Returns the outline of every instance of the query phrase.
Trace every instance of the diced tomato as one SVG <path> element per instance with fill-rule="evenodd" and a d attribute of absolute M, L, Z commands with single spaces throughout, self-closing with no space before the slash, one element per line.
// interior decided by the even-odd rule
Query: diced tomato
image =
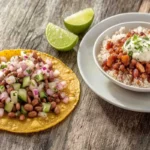
<path fill-rule="evenodd" d="M 131 58 L 127 55 L 122 55 L 121 58 L 122 63 L 126 66 L 129 65 L 130 59 Z"/>
<path fill-rule="evenodd" d="M 109 41 L 108 40 L 106 47 L 107 50 L 113 47 L 113 42 Z"/>

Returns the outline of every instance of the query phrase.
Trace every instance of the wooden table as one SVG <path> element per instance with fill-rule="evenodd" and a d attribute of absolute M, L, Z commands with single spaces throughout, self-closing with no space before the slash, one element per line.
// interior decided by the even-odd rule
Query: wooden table
<path fill-rule="evenodd" d="M 81 83 L 81 96 L 79 104 L 73 112 L 61 123 L 51 129 L 38 133 L 26 135 L 14 134 L 2 131 L 0 133 L 0 150 L 146 150 L 150 149 L 150 114 L 133 112 L 124 110 L 111 105 L 104 101 L 93 93 L 87 86 L 80 75 L 77 66 L 77 52 L 73 50 L 69 52 L 63 53 L 55 51 L 48 43 L 45 37 L 45 28 L 48 22 L 52 22 L 62 27 L 63 27 L 63 18 L 86 7 L 92 7 L 95 11 L 94 25 L 105 18 L 119 13 L 130 12 L 150 12 L 150 0 L 76 0 L 0 0 L 0 49 L 15 48 L 24 48 L 35 49 L 49 53 L 59 58 L 72 69 L 77 75 Z"/>

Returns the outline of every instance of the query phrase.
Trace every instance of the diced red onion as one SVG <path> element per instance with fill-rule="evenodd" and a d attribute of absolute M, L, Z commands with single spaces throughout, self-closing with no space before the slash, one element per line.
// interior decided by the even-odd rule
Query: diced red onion
<path fill-rule="evenodd" d="M 16 66 L 16 68 L 19 68 L 17 69 L 21 68 L 20 65 L 20 63 L 17 63 Z"/>
<path fill-rule="evenodd" d="M 22 69 L 23 70 L 24 70 L 28 67 L 26 63 L 25 62 L 21 62 L 20 65 Z"/>
<path fill-rule="evenodd" d="M 15 69 L 15 67 L 11 64 L 12 65 L 8 65 L 10 66 L 8 67 L 10 71 L 16 70 Z"/>
<path fill-rule="evenodd" d="M 18 68 L 20 69 L 17 69 L 17 73 L 22 73 L 22 68 Z"/>
<path fill-rule="evenodd" d="M 52 69 L 49 73 L 49 76 L 51 79 L 54 78 L 53 72 Z"/>
<path fill-rule="evenodd" d="M 1 118 L 4 114 L 4 109 L 2 108 L 0 108 L 0 116 Z"/>
<path fill-rule="evenodd" d="M 36 74 L 39 74 L 43 72 L 39 69 L 38 69 Z"/>
<path fill-rule="evenodd" d="M 38 115 L 39 116 L 44 118 L 47 117 L 47 113 L 43 112 L 39 112 Z"/>
<path fill-rule="evenodd" d="M 58 70 L 54 70 L 53 75 L 54 77 L 58 77 L 60 73 Z"/>
<path fill-rule="evenodd" d="M 48 68 L 44 67 L 41 69 L 45 70 Z"/>
<path fill-rule="evenodd" d="M 1 80 L 4 76 L 4 72 L 2 71 L 0 71 L 0 78 Z"/>
<path fill-rule="evenodd" d="M 33 89 L 34 95 L 38 95 L 38 90 L 37 89 Z"/>
<path fill-rule="evenodd" d="M 46 92 L 48 95 L 52 96 L 54 93 L 55 92 L 50 89 L 47 89 Z"/>
<path fill-rule="evenodd" d="M 28 56 L 25 55 L 24 58 L 27 59 L 28 59 Z"/>
<path fill-rule="evenodd" d="M 61 83 L 64 88 L 66 87 L 66 81 L 62 81 L 61 80 L 60 85 Z"/>
<path fill-rule="evenodd" d="M 16 82 L 16 80 L 14 76 L 10 76 L 5 79 L 7 84 L 12 84 Z"/>
<path fill-rule="evenodd" d="M 8 97 L 8 93 L 5 91 L 1 93 L 0 98 L 1 99 L 7 99 Z"/>
<path fill-rule="evenodd" d="M 61 92 L 60 94 L 60 98 L 64 99 L 66 97 L 66 93 L 65 92 Z"/>
<path fill-rule="evenodd" d="M 62 102 L 66 104 L 69 102 L 69 98 L 68 97 L 64 97 L 66 98 L 62 99 Z"/>
<path fill-rule="evenodd" d="M 45 62 L 47 62 L 45 63 L 49 65 L 50 68 L 52 65 L 52 61 L 48 59 L 47 58 Z"/>
<path fill-rule="evenodd" d="M 9 96 L 5 101 L 6 103 L 11 102 L 9 101 L 11 100 Z"/>
<path fill-rule="evenodd" d="M 38 89 L 34 89 L 32 90 L 34 98 L 38 98 L 39 94 Z"/>
<path fill-rule="evenodd" d="M 64 89 L 63 85 L 60 83 L 57 84 L 57 89 L 61 91 L 62 90 Z"/>

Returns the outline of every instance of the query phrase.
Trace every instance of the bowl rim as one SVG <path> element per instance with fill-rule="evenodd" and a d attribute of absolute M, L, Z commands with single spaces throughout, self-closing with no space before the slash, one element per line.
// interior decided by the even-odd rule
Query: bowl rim
<path fill-rule="evenodd" d="M 101 36 L 105 34 L 110 30 L 113 28 L 117 27 L 118 26 L 124 25 L 125 26 L 127 24 L 146 24 L 150 25 L 150 22 L 138 21 L 131 21 L 129 22 L 125 22 L 114 25 L 110 27 L 105 30 L 99 35 L 94 43 L 93 50 L 93 55 L 94 61 L 96 65 L 102 73 L 104 75 L 110 80 L 114 83 L 125 89 L 127 89 L 131 91 L 140 92 L 150 92 L 150 87 L 137 87 L 133 85 L 128 85 L 119 81 L 111 76 L 103 70 L 99 63 L 98 62 L 96 53 L 96 49 L 97 45 L 103 40 L 100 40 Z"/>

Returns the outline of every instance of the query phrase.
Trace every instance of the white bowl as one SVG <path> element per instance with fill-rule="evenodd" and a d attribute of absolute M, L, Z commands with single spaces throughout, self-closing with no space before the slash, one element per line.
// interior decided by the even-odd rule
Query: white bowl
<path fill-rule="evenodd" d="M 96 64 L 102 73 L 113 82 L 121 87 L 132 91 L 141 92 L 150 92 L 150 88 L 148 88 L 136 87 L 131 85 L 127 85 L 115 79 L 105 72 L 100 65 L 97 57 L 100 51 L 100 46 L 102 43 L 102 42 L 105 38 L 107 36 L 111 37 L 112 35 L 122 27 L 125 27 L 125 30 L 128 31 L 131 29 L 132 29 L 136 28 L 140 26 L 148 28 L 150 28 L 150 23 L 146 22 L 135 21 L 133 22 L 126 22 L 115 25 L 107 29 L 99 35 L 95 42 L 93 50 L 93 54 L 94 60 Z"/>

